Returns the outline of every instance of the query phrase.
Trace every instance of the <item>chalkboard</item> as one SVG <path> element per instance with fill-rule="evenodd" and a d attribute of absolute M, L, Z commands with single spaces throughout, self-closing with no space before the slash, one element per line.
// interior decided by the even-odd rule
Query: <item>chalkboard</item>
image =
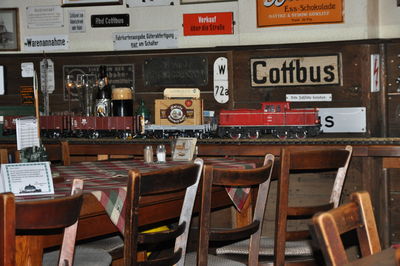
<path fill-rule="evenodd" d="M 160 57 L 147 59 L 144 63 L 144 80 L 145 86 L 156 86 L 167 87 L 171 86 L 182 87 L 193 87 L 206 86 L 208 83 L 208 61 L 206 57 L 198 56 L 178 56 L 174 57 Z"/>
<path fill-rule="evenodd" d="M 135 89 L 134 76 L 134 64 L 106 64 L 107 70 L 107 75 L 109 79 L 109 82 L 112 88 L 129 87 Z M 64 100 L 67 101 L 69 96 L 65 85 L 67 75 L 72 75 L 74 80 L 77 81 L 81 75 L 89 75 L 90 79 L 97 80 L 99 77 L 99 65 L 63 65 L 63 74 Z M 77 91 L 71 91 L 71 100 L 78 101 L 78 96 Z"/>

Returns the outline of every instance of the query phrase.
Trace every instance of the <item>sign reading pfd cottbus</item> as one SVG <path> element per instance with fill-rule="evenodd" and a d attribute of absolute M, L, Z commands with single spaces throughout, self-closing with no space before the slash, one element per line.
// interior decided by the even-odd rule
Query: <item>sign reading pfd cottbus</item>
<path fill-rule="evenodd" d="M 338 55 L 313 56 L 291 57 L 280 57 L 254 58 L 250 59 L 251 75 L 251 87 L 266 87 L 289 86 L 309 86 L 332 85 L 341 85 L 340 68 L 341 61 L 339 53 Z"/>

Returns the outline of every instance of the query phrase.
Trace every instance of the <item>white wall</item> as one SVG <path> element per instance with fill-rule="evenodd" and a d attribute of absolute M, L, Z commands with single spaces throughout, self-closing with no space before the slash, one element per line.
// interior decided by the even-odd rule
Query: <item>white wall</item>
<path fill-rule="evenodd" d="M 79 51 L 113 51 L 112 32 L 129 32 L 163 30 L 178 30 L 179 35 L 178 42 L 179 48 L 206 47 L 237 45 L 266 44 L 292 43 L 363 39 L 376 38 L 400 38 L 400 7 L 396 7 L 396 0 L 344 0 L 344 23 L 333 24 L 256 28 L 256 0 L 242 0 L 218 3 L 181 5 L 179 0 L 173 0 L 176 5 L 170 6 L 131 8 L 126 7 L 126 0 L 123 5 L 86 7 L 73 7 L 63 8 L 64 16 L 64 27 L 58 28 L 34 29 L 27 29 L 26 14 L 26 8 L 33 6 L 60 5 L 62 0 L 0 0 L 0 8 L 18 7 L 20 15 L 20 32 L 21 52 L 27 52 L 22 43 L 26 36 L 56 34 L 69 34 L 70 46 L 68 51 L 74 52 Z M 233 11 L 235 23 L 233 35 L 200 36 L 182 37 L 182 14 L 189 13 L 216 12 L 226 12 Z M 117 14 L 130 13 L 130 27 L 99 28 L 90 28 L 90 15 L 95 14 Z M 84 10 L 86 17 L 86 33 L 69 33 L 68 16 L 68 10 Z M 64 49 L 59 52 L 68 52 Z"/>

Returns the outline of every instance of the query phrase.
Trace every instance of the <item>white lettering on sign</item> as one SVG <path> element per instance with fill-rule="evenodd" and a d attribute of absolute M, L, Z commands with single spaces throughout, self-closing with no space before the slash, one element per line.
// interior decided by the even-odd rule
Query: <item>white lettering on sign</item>
<path fill-rule="evenodd" d="M 44 36 L 29 36 L 25 37 L 24 45 L 26 50 L 33 51 L 59 50 L 63 50 L 68 49 L 69 45 L 69 40 L 68 35 L 48 35 Z"/>
<path fill-rule="evenodd" d="M 177 30 L 166 30 L 164 31 L 141 32 L 127 33 L 114 33 L 113 38 L 114 50 L 137 50 L 154 49 L 177 48 Z"/>
<path fill-rule="evenodd" d="M 379 54 L 371 54 L 371 92 L 379 92 L 380 90 L 380 58 Z"/>
<path fill-rule="evenodd" d="M 286 101 L 293 102 L 328 102 L 332 101 L 332 94 L 286 94 Z"/>
<path fill-rule="evenodd" d="M 205 17 L 199 16 L 198 18 L 198 22 L 201 23 L 216 23 L 217 21 L 217 16 L 210 17 L 206 16 Z"/>
<path fill-rule="evenodd" d="M 366 107 L 350 107 L 348 108 L 319 108 L 319 115 L 322 127 L 321 128 L 324 133 L 366 133 Z"/>
<path fill-rule="evenodd" d="M 306 86 L 315 85 L 313 86 L 340 84 L 340 55 L 327 55 L 325 56 L 315 56 L 293 57 L 261 58 L 256 58 L 250 59 L 251 75 L 251 87 L 266 87 L 289 86 Z"/>
<path fill-rule="evenodd" d="M 225 103 L 229 101 L 228 72 L 228 62 L 227 58 L 223 57 L 220 57 L 215 60 L 214 65 L 213 71 L 214 77 L 214 96 L 215 100 L 219 103 Z"/>
<path fill-rule="evenodd" d="M 69 11 L 69 32 L 74 33 L 81 33 L 86 32 L 85 23 L 85 11 L 81 10 L 76 10 L 74 11 Z"/>

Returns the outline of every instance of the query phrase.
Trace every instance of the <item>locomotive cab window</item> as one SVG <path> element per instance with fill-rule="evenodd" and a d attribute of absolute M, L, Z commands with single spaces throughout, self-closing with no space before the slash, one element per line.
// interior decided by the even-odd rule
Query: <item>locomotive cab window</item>
<path fill-rule="evenodd" d="M 281 106 L 279 105 L 277 105 L 276 111 L 279 112 L 281 112 Z"/>
<path fill-rule="evenodd" d="M 275 112 L 275 110 L 274 105 L 266 105 L 264 109 L 265 112 Z"/>

